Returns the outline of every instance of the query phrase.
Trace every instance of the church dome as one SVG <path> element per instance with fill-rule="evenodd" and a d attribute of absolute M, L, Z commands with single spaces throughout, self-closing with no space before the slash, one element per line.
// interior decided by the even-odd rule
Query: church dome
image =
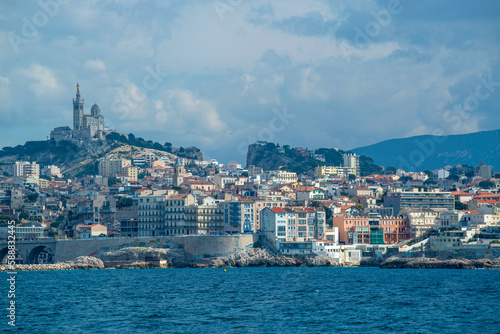
<path fill-rule="evenodd" d="M 100 114 L 100 109 L 98 105 L 96 104 L 94 104 L 91 109 L 91 115 L 94 116 L 99 116 Z"/>

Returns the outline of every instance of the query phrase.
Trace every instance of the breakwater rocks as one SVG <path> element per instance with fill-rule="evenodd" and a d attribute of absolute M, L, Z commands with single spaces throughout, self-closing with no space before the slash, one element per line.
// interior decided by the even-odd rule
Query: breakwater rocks
<path fill-rule="evenodd" d="M 81 256 L 76 259 L 72 261 L 62 262 L 54 264 L 22 264 L 14 265 L 12 268 L 7 265 L 0 265 L 0 271 L 40 271 L 49 270 L 47 271 L 56 270 L 67 270 L 90 269 L 104 269 L 105 267 L 103 261 L 94 257 L 88 256 Z"/>
<path fill-rule="evenodd" d="M 164 249 L 141 247 L 130 247 L 114 251 L 107 251 L 96 254 L 96 256 L 103 261 L 106 267 L 125 268 L 150 268 L 159 267 L 188 268 L 208 268 L 231 267 L 287 267 L 310 266 L 338 266 L 336 261 L 327 256 L 309 255 L 283 256 L 274 255 L 266 249 L 256 248 L 247 249 L 224 256 L 199 259 L 192 258 L 181 249 Z M 163 265 L 162 261 L 168 262 Z"/>
<path fill-rule="evenodd" d="M 307 266 L 311 267 L 328 266 L 340 266 L 337 262 L 328 256 L 320 255 L 303 255 L 285 256 L 275 255 L 269 252 L 268 250 L 259 248 L 253 248 L 247 250 L 224 256 L 213 259 L 207 263 L 200 264 L 197 266 L 216 267 L 292 267 Z"/>
<path fill-rule="evenodd" d="M 488 259 L 479 259 L 475 260 L 463 259 L 447 259 L 425 258 L 408 258 L 390 257 L 386 259 L 379 259 L 371 258 L 362 260 L 359 266 L 369 267 L 392 268 L 421 269 L 477 269 L 481 268 L 488 269 L 500 269 L 500 258 L 496 258 L 492 260 Z"/>

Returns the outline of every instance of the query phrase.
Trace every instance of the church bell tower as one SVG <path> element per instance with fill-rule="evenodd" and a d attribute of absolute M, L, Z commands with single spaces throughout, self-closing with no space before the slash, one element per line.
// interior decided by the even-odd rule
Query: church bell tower
<path fill-rule="evenodd" d="M 81 130 L 83 127 L 83 119 L 84 113 L 83 109 L 84 99 L 81 99 L 80 96 L 79 85 L 77 82 L 77 88 L 76 99 L 73 99 L 73 109 L 74 125 L 73 129 L 74 131 Z"/>

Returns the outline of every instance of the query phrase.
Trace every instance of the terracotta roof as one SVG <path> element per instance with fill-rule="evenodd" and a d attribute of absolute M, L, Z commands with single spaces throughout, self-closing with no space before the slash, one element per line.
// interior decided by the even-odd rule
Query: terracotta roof
<path fill-rule="evenodd" d="M 288 212 L 284 210 L 284 209 L 276 207 L 274 207 L 270 209 L 272 210 L 272 211 L 276 213 L 285 213 Z"/>

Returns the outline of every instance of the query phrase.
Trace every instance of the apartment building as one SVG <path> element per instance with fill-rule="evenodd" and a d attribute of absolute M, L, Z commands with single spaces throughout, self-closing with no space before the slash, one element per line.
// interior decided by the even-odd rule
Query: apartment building
<path fill-rule="evenodd" d="M 255 216 L 255 202 L 250 199 L 235 199 L 224 203 L 224 231 L 231 234 L 238 233 L 256 233 Z"/>
<path fill-rule="evenodd" d="M 267 207 L 261 211 L 261 232 L 273 246 L 288 242 L 302 242 L 317 239 L 324 239 L 325 235 L 325 215 L 324 211 L 320 209 L 316 210 L 311 208 L 283 208 L 275 207 L 271 208 Z"/>
<path fill-rule="evenodd" d="M 395 214 L 398 214 L 401 210 L 406 208 L 415 209 L 454 209 L 454 196 L 449 192 L 431 192 L 409 191 L 407 192 L 391 192 L 386 196 L 384 198 L 384 207 L 392 207 Z"/>
<path fill-rule="evenodd" d="M 410 237 L 413 238 L 419 237 L 426 232 L 431 229 L 436 228 L 440 216 L 440 212 L 434 210 L 422 208 L 409 208 L 401 211 L 400 215 L 408 219 L 410 228 Z"/>
<path fill-rule="evenodd" d="M 76 214 L 78 220 L 83 223 L 89 225 L 98 224 L 102 224 L 107 226 L 111 226 L 113 225 L 116 213 L 116 200 L 113 196 L 109 195 L 98 195 L 84 200 L 80 200 L 77 205 L 77 209 Z"/>
<path fill-rule="evenodd" d="M 392 217 L 385 217 L 380 219 L 379 227 L 383 232 L 383 236 L 384 244 L 393 244 L 401 242 L 401 241 L 410 240 L 411 237 L 410 230 L 409 220 L 405 218 L 399 217 L 400 218 Z"/>
<path fill-rule="evenodd" d="M 138 195 L 138 237 L 152 237 L 165 235 L 165 208 L 166 196 L 163 194 L 151 194 Z"/>
<path fill-rule="evenodd" d="M 185 207 L 185 224 L 186 234 L 189 235 L 203 234 L 207 235 L 222 234 L 224 230 L 224 209 L 222 204 L 210 205 L 201 205 L 193 204 Z"/>
<path fill-rule="evenodd" d="M 283 200 L 281 196 L 267 196 L 263 197 L 257 198 L 254 199 L 255 203 L 255 226 L 257 232 L 261 229 L 260 214 L 263 209 L 267 207 L 272 208 L 276 207 L 283 208 L 285 207 L 287 202 Z"/>
<path fill-rule="evenodd" d="M 194 196 L 190 194 L 178 194 L 170 196 L 165 199 L 165 234 L 169 236 L 176 235 L 182 235 L 187 234 L 186 227 L 186 223 L 185 210 L 187 206 L 194 205 L 196 201 Z"/>
<path fill-rule="evenodd" d="M 333 216 L 333 226 L 338 227 L 339 235 L 339 243 L 345 245 L 366 244 L 370 244 L 370 225 L 367 217 L 347 215 L 343 216 Z"/>
<path fill-rule="evenodd" d="M 36 162 L 18 161 L 12 165 L 12 169 L 14 177 L 25 176 L 37 176 L 37 178 L 40 174 L 40 166 Z"/>
<path fill-rule="evenodd" d="M 315 168 L 315 172 L 316 176 L 332 176 L 344 178 L 348 177 L 349 174 L 356 175 L 358 170 L 354 167 L 329 166 L 319 166 Z"/>
<path fill-rule="evenodd" d="M 130 181 L 137 181 L 138 171 L 139 171 L 138 167 L 132 166 L 131 160 L 125 159 L 104 158 L 99 160 L 98 167 L 98 172 L 100 176 L 107 177 L 127 176 Z"/>

